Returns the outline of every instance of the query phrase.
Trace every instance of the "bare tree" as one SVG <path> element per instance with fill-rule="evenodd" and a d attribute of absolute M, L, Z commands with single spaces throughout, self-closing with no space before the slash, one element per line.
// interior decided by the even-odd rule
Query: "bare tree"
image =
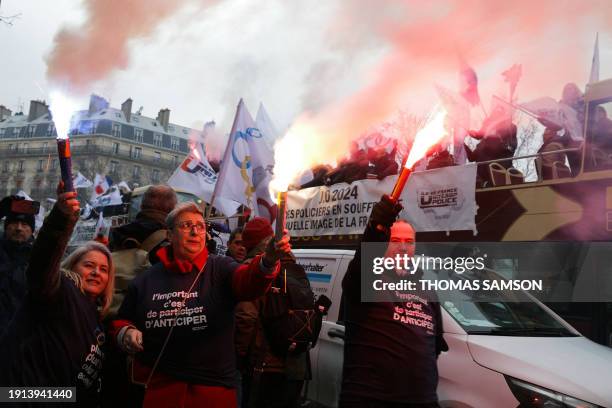
<path fill-rule="evenodd" d="M 15 20 L 19 18 L 22 14 L 20 13 L 13 15 L 4 15 L 0 13 L 0 22 L 5 24 L 11 26 L 13 25 Z M 0 1 L 0 9 L 2 4 L 1 0 Z"/>

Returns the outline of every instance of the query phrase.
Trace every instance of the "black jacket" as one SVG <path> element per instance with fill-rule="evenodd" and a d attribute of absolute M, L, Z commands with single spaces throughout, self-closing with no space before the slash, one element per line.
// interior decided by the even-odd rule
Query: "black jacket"
<path fill-rule="evenodd" d="M 32 238 L 24 243 L 17 243 L 4 239 L 0 240 L 0 337 L 23 301 L 26 293 L 26 277 L 25 273 L 31 252 L 34 239 Z"/>
<path fill-rule="evenodd" d="M 425 300 L 408 302 L 361 302 L 361 244 L 348 268 L 342 283 L 345 310 L 344 319 L 346 327 L 345 336 L 343 373 L 340 406 L 365 400 L 383 401 L 397 403 L 432 403 L 437 401 L 436 389 L 438 381 L 437 358 L 440 352 L 448 349 L 443 337 L 442 318 L 439 303 Z M 362 242 L 389 242 L 389 235 L 369 225 L 364 232 Z M 419 313 L 424 319 L 404 319 L 412 312 L 411 308 L 417 303 Z"/>
<path fill-rule="evenodd" d="M 67 402 L 66 406 L 78 406 L 97 407 L 100 382 L 99 374 L 104 356 L 102 346 L 106 339 L 100 324 L 96 305 L 79 288 L 77 282 L 60 270 L 60 263 L 77 219 L 69 219 L 55 207 L 46 219 L 34 244 L 26 273 L 28 280 L 28 293 L 20 309 L 0 341 L 0 386 L 51 386 L 76 387 L 77 404 Z"/>

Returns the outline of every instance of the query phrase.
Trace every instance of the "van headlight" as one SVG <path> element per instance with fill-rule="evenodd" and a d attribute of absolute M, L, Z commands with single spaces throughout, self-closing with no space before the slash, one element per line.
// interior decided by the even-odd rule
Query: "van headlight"
<path fill-rule="evenodd" d="M 597 405 L 551 390 L 507 376 L 504 376 L 514 396 L 520 403 L 519 407 L 550 408 L 602 408 Z"/>

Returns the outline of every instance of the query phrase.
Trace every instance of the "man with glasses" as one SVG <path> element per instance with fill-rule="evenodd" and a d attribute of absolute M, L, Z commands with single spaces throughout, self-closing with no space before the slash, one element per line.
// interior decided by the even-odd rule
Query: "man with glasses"
<path fill-rule="evenodd" d="M 411 294 L 409 299 L 392 298 L 394 301 L 361 302 L 361 263 L 362 257 L 360 244 L 342 282 L 345 305 L 345 326 L 344 360 L 340 407 L 349 408 L 422 408 L 438 407 L 436 391 L 438 379 L 437 358 L 440 352 L 448 350 L 443 338 L 441 311 L 439 303 L 430 301 L 427 296 Z M 415 231 L 407 221 L 395 221 L 403 206 L 391 201 L 388 196 L 383 196 L 380 202 L 375 204 L 361 242 L 390 242 L 384 257 L 413 257 L 415 253 Z M 411 272 L 397 269 L 383 277 L 390 281 L 404 278 Z"/>
<path fill-rule="evenodd" d="M 178 205 L 166 218 L 170 245 L 159 249 L 156 254 L 160 261 L 133 280 L 118 314 L 118 320 L 113 323 L 112 335 L 123 350 L 136 358 L 133 367 L 133 381 L 146 385 L 143 407 L 194 406 L 221 407 L 236 406 L 236 373 L 234 335 L 234 308 L 239 301 L 253 300 L 263 295 L 278 272 L 278 259 L 290 252 L 289 237 L 285 236 L 277 242 L 271 240 L 263 254 L 256 257 L 248 264 L 241 265 L 228 257 L 210 255 L 206 248 L 206 226 L 202 210 L 192 202 Z"/>

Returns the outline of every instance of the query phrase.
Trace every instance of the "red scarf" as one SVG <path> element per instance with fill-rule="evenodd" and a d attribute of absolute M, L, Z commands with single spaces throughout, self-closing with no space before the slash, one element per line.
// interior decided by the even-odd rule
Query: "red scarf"
<path fill-rule="evenodd" d="M 201 270 L 204 266 L 208 257 L 208 252 L 206 247 L 192 260 L 179 260 L 174 257 L 171 246 L 163 246 L 155 253 L 167 270 L 178 273 L 190 273 L 194 267 L 198 270 Z"/>

